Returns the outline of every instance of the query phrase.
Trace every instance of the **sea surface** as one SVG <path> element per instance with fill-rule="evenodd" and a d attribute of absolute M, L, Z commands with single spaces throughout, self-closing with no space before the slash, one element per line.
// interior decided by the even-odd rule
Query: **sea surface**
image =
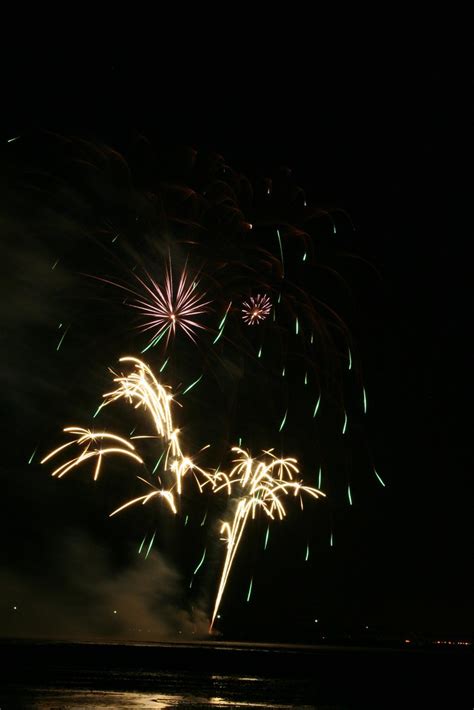
<path fill-rule="evenodd" d="M 356 707 L 439 708 L 472 708 L 470 673 L 471 657 L 469 650 L 455 650 L 324 646 L 295 646 L 271 644 L 239 644 L 216 642 L 170 644 L 76 643 L 0 640 L 0 710 L 45 710 L 129 708 L 133 710 L 176 708 L 316 708 L 322 710 L 337 710 Z"/>

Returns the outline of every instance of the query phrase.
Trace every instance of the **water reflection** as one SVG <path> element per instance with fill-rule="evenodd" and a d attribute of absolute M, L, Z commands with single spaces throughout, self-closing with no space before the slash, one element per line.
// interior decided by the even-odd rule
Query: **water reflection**
<path fill-rule="evenodd" d="M 276 709 L 299 708 L 303 710 L 314 706 L 248 701 L 215 697 L 206 698 L 192 695 L 166 694 L 143 692 L 94 691 L 62 689 L 39 689 L 32 691 L 31 697 L 24 699 L 25 705 L 15 707 L 31 708 L 31 710 L 67 710 L 71 709 L 98 710 L 127 708 L 131 710 L 164 710 L 168 708 L 182 707 L 205 708 L 221 707 L 242 708 L 271 708 Z M 260 679 L 252 678 L 241 678 L 242 681 L 255 681 Z"/>

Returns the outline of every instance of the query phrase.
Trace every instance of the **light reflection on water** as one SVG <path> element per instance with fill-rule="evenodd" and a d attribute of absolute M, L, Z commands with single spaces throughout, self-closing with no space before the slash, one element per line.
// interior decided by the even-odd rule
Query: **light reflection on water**
<path fill-rule="evenodd" d="M 132 710 L 164 710 L 168 708 L 182 707 L 203 708 L 223 707 L 240 708 L 262 708 L 281 709 L 298 708 L 302 710 L 315 706 L 248 701 L 218 697 L 211 697 L 207 698 L 192 695 L 166 694 L 147 692 L 92 691 L 63 689 L 39 689 L 33 691 L 25 706 L 34 710 L 60 710 L 79 709 L 96 710 L 128 708 Z M 254 681 L 260 679 L 252 678 L 241 678 L 242 681 Z"/>

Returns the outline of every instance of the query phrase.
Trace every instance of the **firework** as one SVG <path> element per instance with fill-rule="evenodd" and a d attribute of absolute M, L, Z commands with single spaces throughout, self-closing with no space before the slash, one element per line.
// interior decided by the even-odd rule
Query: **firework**
<path fill-rule="evenodd" d="M 177 514 L 177 510 L 174 497 L 172 492 L 168 490 L 158 489 L 140 476 L 136 477 L 147 485 L 153 488 L 151 492 L 130 500 L 112 512 L 109 517 L 112 517 L 123 510 L 132 505 L 134 505 L 140 502 L 144 505 L 150 500 L 158 497 L 165 500 L 171 510 L 175 514 Z"/>
<path fill-rule="evenodd" d="M 227 545 L 227 550 L 210 625 L 211 631 L 215 620 L 235 557 L 249 519 L 254 519 L 257 512 L 261 511 L 271 520 L 278 519 L 282 521 L 286 514 L 282 499 L 290 494 L 301 499 L 302 494 L 306 494 L 316 499 L 325 495 L 320 490 L 303 485 L 302 481 L 293 480 L 299 472 L 295 458 L 279 458 L 273 454 L 273 449 L 263 451 L 264 457 L 260 460 L 253 459 L 249 453 L 236 446 L 231 450 L 240 456 L 234 460 L 234 466 L 228 476 L 221 473 L 214 483 L 213 489 L 216 493 L 225 488 L 233 494 L 236 487 L 237 489 L 234 500 L 235 507 L 231 522 L 223 522 L 220 532 Z"/>
<path fill-rule="evenodd" d="M 205 295 L 196 290 L 198 284 L 189 274 L 185 268 L 182 272 L 176 285 L 173 279 L 173 270 L 170 262 L 167 268 L 164 285 L 160 285 L 147 273 L 148 283 L 141 278 L 136 277 L 144 289 L 144 293 L 135 297 L 130 306 L 140 311 L 146 322 L 140 328 L 141 332 L 154 331 L 148 347 L 154 346 L 166 335 L 165 347 L 167 347 L 171 336 L 175 336 L 178 330 L 183 331 L 192 341 L 196 342 L 196 329 L 205 329 L 204 325 L 195 318 L 207 312 L 210 301 L 204 301 Z"/>
<path fill-rule="evenodd" d="M 155 436 L 133 436 L 134 440 L 148 438 L 158 438 L 165 441 L 165 448 L 157 463 L 164 457 L 164 469 L 172 474 L 173 481 L 169 489 L 154 492 L 128 502 L 114 513 L 140 501 L 145 503 L 156 495 L 164 495 L 171 509 L 175 512 L 175 501 L 168 496 L 175 488 L 178 495 L 182 493 L 183 481 L 188 472 L 192 474 L 200 490 L 210 479 L 210 474 L 195 464 L 191 458 L 182 453 L 179 437 L 179 429 L 174 427 L 171 409 L 173 397 L 168 388 L 161 385 L 147 364 L 134 357 L 122 357 L 119 362 L 133 363 L 133 368 L 131 372 L 119 375 L 112 371 L 115 376 L 116 389 L 103 395 L 104 401 L 97 411 L 121 399 L 133 404 L 135 409 L 142 407 L 150 417 L 156 432 Z M 78 427 L 66 427 L 63 432 L 77 436 L 74 440 L 58 447 L 41 460 L 43 464 L 73 444 L 83 448 L 80 454 L 60 465 L 52 474 L 60 477 L 89 459 L 97 458 L 93 480 L 97 480 L 104 456 L 112 453 L 125 455 L 135 459 L 138 463 L 143 463 L 142 458 L 135 453 L 135 446 L 129 441 L 115 434 L 103 432 L 95 432 Z M 120 444 L 119 446 L 102 447 L 103 440 Z"/>
<path fill-rule="evenodd" d="M 183 371 L 182 395 L 193 390 L 189 407 L 197 407 L 200 420 L 212 422 L 213 440 L 221 446 L 223 441 L 239 441 L 238 456 L 230 473 L 204 471 L 187 453 L 174 417 L 176 401 L 169 387 L 162 385 L 147 365 L 137 358 L 121 358 L 126 372 L 114 374 L 115 389 L 105 394 L 98 411 L 123 399 L 146 416 L 149 436 L 134 436 L 134 426 L 128 438 L 69 426 L 65 431 L 75 439 L 57 448 L 42 460 L 75 452 L 52 473 L 59 477 L 90 461 L 97 480 L 104 458 L 115 453 L 142 465 L 140 438 L 157 439 L 157 450 L 148 472 L 154 474 L 159 468 L 161 489 L 154 486 L 113 511 L 112 516 L 135 505 L 159 502 L 174 514 L 180 509 L 179 497 L 188 483 L 229 496 L 232 517 L 222 525 L 221 534 L 228 546 L 210 627 L 215 620 L 239 544 L 244 537 L 247 523 L 261 509 L 269 522 L 285 517 L 285 499 L 320 496 L 321 472 L 316 490 L 299 481 L 296 459 L 278 459 L 269 451 L 254 459 L 240 448 L 244 422 L 251 421 L 257 410 L 261 424 L 252 435 L 257 451 L 265 443 L 267 425 L 284 436 L 298 434 L 300 443 L 313 452 L 321 415 L 334 418 L 339 433 L 347 440 L 358 430 L 354 416 L 367 410 L 367 394 L 360 384 L 355 414 L 342 377 L 345 369 L 358 378 L 357 351 L 340 316 L 330 306 L 332 285 L 337 286 L 338 305 L 340 285 L 347 286 L 334 268 L 343 260 L 320 262 L 320 254 L 328 257 L 339 248 L 335 221 L 327 211 L 314 210 L 288 172 L 281 172 L 262 192 L 224 164 L 221 157 L 191 154 L 183 172 L 148 184 L 137 178 L 132 184 L 146 184 L 146 199 L 134 192 L 120 191 L 120 209 L 104 235 L 106 263 L 93 262 L 98 274 L 114 274 L 113 262 L 132 272 L 127 281 L 99 279 L 125 291 L 126 314 L 136 313 L 140 331 L 146 335 L 142 352 L 159 345 L 162 352 L 155 372 L 181 368 L 190 362 L 186 347 L 176 349 L 177 363 L 171 355 L 173 339 L 199 344 L 192 348 L 192 367 Z M 97 175 L 108 181 L 117 158 L 111 152 L 97 166 Z M 57 347 L 61 356 L 72 317 L 61 313 L 65 326 Z M 170 254 L 158 273 L 153 267 L 157 252 Z M 214 309 L 217 314 L 213 329 L 206 327 L 207 314 Z M 256 344 L 254 330 L 245 328 L 266 322 Z M 128 240 L 125 225 L 138 222 L 133 238 Z M 345 501 L 352 505 L 351 486 L 347 484 Z M 225 403 L 222 413 L 215 408 L 219 396 Z M 212 520 L 212 506 L 200 525 Z M 97 156 L 91 155 L 81 163 L 94 164 Z M 141 264 L 146 265 L 137 276 L 133 271 Z M 372 476 L 385 485 L 375 468 Z M 102 221 L 95 236 L 103 236 Z M 90 270 L 90 261 L 82 267 L 82 273 Z M 51 268 L 56 275 L 59 257 Z M 268 526 L 263 547 L 268 548 Z M 292 389 L 305 387 L 293 397 Z M 324 468 L 325 483 L 331 469 Z M 61 255 L 61 268 L 66 268 L 65 258 Z M 144 485 L 152 485 L 139 476 Z"/>
<path fill-rule="evenodd" d="M 60 446 L 51 452 L 41 460 L 41 465 L 56 456 L 60 452 L 73 445 L 83 447 L 80 454 L 68 460 L 53 471 L 52 475 L 60 478 L 74 468 L 79 466 L 86 461 L 93 459 L 97 459 L 94 472 L 94 480 L 98 479 L 103 458 L 108 455 L 113 454 L 119 454 L 127 456 L 142 464 L 143 460 L 135 453 L 135 447 L 130 442 L 119 436 L 105 432 L 96 432 L 78 427 L 66 427 L 63 432 L 77 436 L 74 440 Z M 120 446 L 103 446 L 104 442 L 110 443 L 112 442 L 120 444 Z"/>
<path fill-rule="evenodd" d="M 266 294 L 262 295 L 259 294 L 255 297 L 250 297 L 249 301 L 245 301 L 243 304 L 242 313 L 242 320 L 249 325 L 253 325 L 258 324 L 267 318 L 271 310 L 271 303 L 270 299 Z"/>
<path fill-rule="evenodd" d="M 103 395 L 104 402 L 100 405 L 99 410 L 121 399 L 125 399 L 137 409 L 141 407 L 148 413 L 152 420 L 157 436 L 167 442 L 167 451 L 165 461 L 165 468 L 167 468 L 169 456 L 182 457 L 179 439 L 179 429 L 174 427 L 171 406 L 173 399 L 170 389 L 161 385 L 149 367 L 142 361 L 134 357 L 127 356 L 120 358 L 119 362 L 133 363 L 133 370 L 127 374 L 118 374 L 111 370 L 114 376 L 114 382 L 118 385 L 116 389 Z"/>

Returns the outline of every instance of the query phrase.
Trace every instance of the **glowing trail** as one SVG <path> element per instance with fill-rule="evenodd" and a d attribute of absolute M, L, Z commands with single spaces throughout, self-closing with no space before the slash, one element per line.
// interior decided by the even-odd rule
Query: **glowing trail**
<path fill-rule="evenodd" d="M 69 325 L 65 330 L 63 334 L 58 343 L 56 350 L 59 351 L 60 348 L 67 333 L 70 327 Z"/>
<path fill-rule="evenodd" d="M 201 559 L 194 571 L 193 574 L 194 577 L 199 570 L 204 562 L 206 556 L 207 548 L 205 548 Z"/>
<path fill-rule="evenodd" d="M 266 550 L 268 542 L 269 537 L 270 527 L 271 526 L 267 525 L 266 536 L 265 534 L 264 550 Z"/>
<path fill-rule="evenodd" d="M 315 408 L 313 414 L 313 418 L 315 418 L 319 409 L 321 398 L 321 394 L 320 394 L 316 403 Z"/>
<path fill-rule="evenodd" d="M 346 411 L 344 409 L 344 421 L 342 430 L 342 434 L 344 435 L 346 431 L 347 423 L 348 420 Z"/>
<path fill-rule="evenodd" d="M 277 228 L 277 234 L 279 245 L 281 258 L 282 268 L 282 273 L 283 279 L 285 274 L 284 262 L 283 251 L 282 242 L 279 230 Z"/>
<path fill-rule="evenodd" d="M 251 597 L 253 584 L 253 578 L 252 576 L 249 587 L 246 601 L 249 602 Z"/>
<path fill-rule="evenodd" d="M 223 329 L 224 325 L 228 315 L 228 313 L 231 307 L 232 303 L 232 301 L 230 301 L 228 305 L 224 315 L 221 321 L 220 321 L 218 329 L 220 330 Z"/>
<path fill-rule="evenodd" d="M 185 395 L 187 393 L 195 386 L 200 382 L 204 375 L 204 373 L 203 373 L 185 389 L 182 393 L 182 395 Z"/>
<path fill-rule="evenodd" d="M 377 478 L 383 487 L 386 485 L 374 467 L 374 472 Z"/>
<path fill-rule="evenodd" d="M 156 534 L 156 531 L 154 532 L 148 547 L 145 557 L 145 559 L 147 559 L 153 545 Z"/>

